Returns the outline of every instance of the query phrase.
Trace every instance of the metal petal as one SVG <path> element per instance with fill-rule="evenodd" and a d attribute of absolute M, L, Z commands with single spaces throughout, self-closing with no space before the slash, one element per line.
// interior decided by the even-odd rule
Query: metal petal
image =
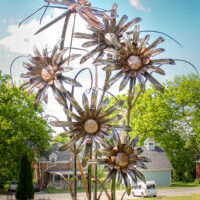
<path fill-rule="evenodd" d="M 68 77 L 62 76 L 62 78 L 61 79 L 65 82 L 71 85 L 78 87 L 82 87 L 82 85 L 78 82 L 75 80 Z"/>
<path fill-rule="evenodd" d="M 80 61 L 80 64 L 82 64 L 88 60 L 89 59 L 93 57 L 91 56 L 94 56 L 98 51 L 99 53 L 100 49 L 98 45 L 96 48 L 92 50 L 88 53 L 83 56 Z"/>
<path fill-rule="evenodd" d="M 154 60 L 151 60 L 151 64 L 173 64 L 171 65 L 175 64 L 175 61 L 173 59 L 158 59 Z"/>
<path fill-rule="evenodd" d="M 48 87 L 50 86 L 46 85 L 45 89 L 44 87 L 43 95 L 43 99 L 46 104 L 48 103 Z"/>
<path fill-rule="evenodd" d="M 83 111 L 79 104 L 78 103 L 72 95 L 72 94 L 67 91 L 66 93 L 66 97 L 68 98 L 70 102 L 74 107 L 79 114 L 81 114 Z"/>
<path fill-rule="evenodd" d="M 116 115 L 110 118 L 106 118 L 108 119 L 103 120 L 103 124 L 105 122 L 119 122 L 119 120 L 120 120 L 124 117 L 121 115 Z"/>
<path fill-rule="evenodd" d="M 134 27 L 133 36 L 133 42 L 136 44 L 138 44 L 139 39 L 140 27 L 141 26 L 137 25 Z"/>
<path fill-rule="evenodd" d="M 143 93 L 145 90 L 145 83 L 144 79 L 142 75 L 138 74 L 137 77 L 137 79 L 139 83 L 139 85 Z"/>
<path fill-rule="evenodd" d="M 86 94 L 84 93 L 83 92 L 82 99 L 82 103 L 84 107 L 84 108 L 86 111 L 89 110 L 89 102 Z"/>
<path fill-rule="evenodd" d="M 148 77 L 148 79 L 156 88 L 157 89 L 161 92 L 164 92 L 164 88 L 155 78 L 150 75 L 152 74 L 150 74 L 146 72 L 145 71 L 144 75 L 147 79 Z"/>
<path fill-rule="evenodd" d="M 76 119 L 74 120 L 79 121 L 82 119 L 74 113 L 68 109 L 65 108 L 64 110 L 65 112 L 69 119 L 70 118 L 71 119 Z"/>
<path fill-rule="evenodd" d="M 57 18 L 53 20 L 41 28 L 35 33 L 35 35 L 41 32 L 49 27 L 54 24 L 58 21 L 65 17 L 70 17 L 72 11 L 70 9 L 68 10 L 61 15 L 57 17 Z"/>
<path fill-rule="evenodd" d="M 125 101 L 124 100 L 120 100 L 116 102 L 116 103 L 106 110 L 104 115 L 108 116 L 112 113 L 123 105 Z"/>
<path fill-rule="evenodd" d="M 36 93 L 34 104 L 34 108 L 37 109 L 38 105 L 42 95 L 43 89 L 39 89 L 41 90 L 38 90 L 37 95 Z"/>
<path fill-rule="evenodd" d="M 153 72 L 163 75 L 165 75 L 164 69 L 163 71 L 160 67 L 156 67 L 151 65 L 147 65 L 146 67 L 145 65 L 145 69 L 150 70 L 148 71 Z"/>
<path fill-rule="evenodd" d="M 105 39 L 109 41 L 107 42 L 109 42 L 114 45 L 117 49 L 121 49 L 121 47 L 122 47 L 120 43 L 116 38 L 115 36 L 114 38 L 114 35 L 110 33 L 108 33 L 105 35 Z"/>
<path fill-rule="evenodd" d="M 146 180 L 144 176 L 139 170 L 135 169 L 136 176 L 141 180 L 141 181 L 146 182 Z"/>
<path fill-rule="evenodd" d="M 139 49 L 139 50 L 141 53 L 145 51 L 146 47 L 146 45 L 148 42 L 150 38 L 150 35 L 146 35 L 140 44 Z"/>
<path fill-rule="evenodd" d="M 66 121 L 52 121 L 49 123 L 51 126 L 58 127 L 68 127 L 72 126 L 72 122 Z"/>
<path fill-rule="evenodd" d="M 31 84 L 30 81 L 28 81 L 24 83 L 20 86 L 20 90 L 22 90 L 22 91 L 28 88 L 30 85 Z"/>
<path fill-rule="evenodd" d="M 111 170 L 105 178 L 105 179 L 102 184 L 104 184 L 110 181 L 115 174 L 116 174 L 116 170 Z"/>
<path fill-rule="evenodd" d="M 129 179 L 127 174 L 126 173 L 122 173 L 122 177 L 126 188 L 127 194 L 130 195 L 131 191 L 131 187 Z"/>
<path fill-rule="evenodd" d="M 121 185 L 122 181 L 122 176 L 121 171 L 119 171 L 117 172 L 116 181 L 117 185 Z"/>
<path fill-rule="evenodd" d="M 148 54 L 144 55 L 150 57 L 151 56 L 152 57 L 157 55 L 165 51 L 165 49 L 161 48 L 156 49 L 154 51 L 154 49 L 148 52 Z"/>
<path fill-rule="evenodd" d="M 112 134 L 113 132 L 112 139 L 115 147 L 116 146 L 117 147 L 119 145 L 121 145 L 121 141 L 120 137 L 118 133 L 115 129 L 112 129 Z"/>
<path fill-rule="evenodd" d="M 82 33 L 77 32 L 73 34 L 73 37 L 83 39 L 92 39 L 93 35 L 92 34 Z"/>
<path fill-rule="evenodd" d="M 121 71 L 119 72 L 113 76 L 110 80 L 110 86 L 111 86 L 124 75 L 123 74 Z"/>
<path fill-rule="evenodd" d="M 119 21 L 117 25 L 116 31 L 117 30 L 127 21 L 128 17 L 127 15 L 123 15 Z"/>
<path fill-rule="evenodd" d="M 52 90 L 55 98 L 58 102 L 59 103 L 64 106 L 66 106 L 65 95 L 63 94 L 59 91 L 53 87 L 52 86 Z"/>
<path fill-rule="evenodd" d="M 61 151 L 65 151 L 76 142 L 76 137 L 73 138 L 69 141 L 64 144 L 59 150 Z"/>
<path fill-rule="evenodd" d="M 138 159 L 140 162 L 151 162 L 151 159 L 148 158 L 144 156 L 139 156 Z"/>
<path fill-rule="evenodd" d="M 120 54 L 116 49 L 112 48 L 109 47 L 109 48 L 104 49 L 104 51 L 105 53 L 113 55 L 113 56 L 120 55 Z"/>
<path fill-rule="evenodd" d="M 105 67 L 101 68 L 106 71 L 111 70 L 112 71 L 119 70 L 123 67 L 119 66 L 121 65 L 113 64 L 108 65 L 110 64 L 106 65 Z"/>
<path fill-rule="evenodd" d="M 92 41 L 86 42 L 82 44 L 82 47 L 86 48 L 91 47 L 99 44 L 98 43 L 95 39 L 94 41 Z"/>
<path fill-rule="evenodd" d="M 71 54 L 69 58 L 69 56 L 65 58 L 62 60 L 61 61 L 59 64 L 59 67 L 63 66 L 63 65 L 69 61 L 71 61 L 81 56 L 81 54 L 72 54 L 72 56 Z M 69 67 L 69 69 L 70 69 L 70 68 Z"/>
<path fill-rule="evenodd" d="M 128 73 L 126 73 L 123 78 L 121 82 L 119 87 L 119 91 L 122 91 L 126 86 L 130 78 Z"/>
<path fill-rule="evenodd" d="M 97 94 L 98 94 L 96 89 L 94 89 L 92 90 L 91 103 L 91 109 L 96 109 L 97 101 Z"/>
<path fill-rule="evenodd" d="M 137 179 L 136 174 L 131 171 L 127 174 L 131 177 L 131 178 L 134 183 L 137 184 Z"/>
<path fill-rule="evenodd" d="M 66 90 L 63 85 L 59 80 L 54 80 L 54 85 L 56 89 L 63 93 L 67 92 L 66 91 Z"/>
<path fill-rule="evenodd" d="M 142 19 L 138 17 L 139 18 L 135 18 L 133 19 L 125 25 L 122 26 L 122 33 L 123 33 L 134 25 L 142 20 Z"/>
<path fill-rule="evenodd" d="M 161 43 L 165 41 L 164 40 L 162 37 L 160 37 L 153 42 L 153 43 L 148 46 L 147 50 L 150 50 L 154 48 Z"/>

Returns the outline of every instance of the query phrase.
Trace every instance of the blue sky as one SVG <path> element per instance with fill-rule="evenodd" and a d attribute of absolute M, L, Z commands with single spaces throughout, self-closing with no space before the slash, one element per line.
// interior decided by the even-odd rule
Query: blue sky
<path fill-rule="evenodd" d="M 200 55 L 199 51 L 200 37 L 200 1 L 196 0 L 91 0 L 92 6 L 99 7 L 106 9 L 110 9 L 113 3 L 118 3 L 118 12 L 120 17 L 124 14 L 129 15 L 129 20 L 136 17 L 142 17 L 141 30 L 155 30 L 165 32 L 179 41 L 183 46 L 183 48 L 179 47 L 176 43 L 165 37 L 165 42 L 159 46 L 165 48 L 166 52 L 162 53 L 162 58 L 174 58 L 185 59 L 193 63 L 200 73 Z M 37 36 L 34 36 L 34 32 L 37 31 L 40 26 L 39 21 L 42 12 L 40 12 L 29 19 L 24 24 L 19 30 L 18 27 L 20 20 L 27 16 L 35 10 L 46 4 L 41 0 L 34 0 L 30 1 L 24 0 L 2 0 L 0 8 L 0 70 L 4 73 L 9 73 L 9 66 L 11 62 L 16 56 L 26 54 L 31 52 L 34 45 L 45 46 L 53 46 L 59 39 L 62 26 L 62 22 L 53 26 L 48 30 Z M 173 66 L 163 66 L 167 76 L 156 76 L 157 79 L 163 83 L 167 80 L 172 80 L 175 75 L 186 75 L 192 73 L 196 73 L 194 69 L 185 63 L 177 62 L 177 65 Z M 23 59 L 19 59 L 13 67 L 14 79 L 19 81 L 20 77 L 20 73 L 24 70 L 22 66 Z M 63 11 L 56 9 L 49 9 L 44 19 L 43 24 L 48 22 Z M 86 23 L 78 19 L 76 26 L 76 31 L 85 30 Z M 154 40 L 161 35 L 155 33 L 151 35 L 152 40 Z M 101 72 L 99 78 L 100 82 L 103 78 Z M 89 82 L 83 78 L 82 84 Z M 81 44 L 78 42 L 74 41 L 77 45 Z"/>
<path fill-rule="evenodd" d="M 158 30 L 166 33 L 177 39 L 185 48 L 179 48 L 175 43 L 168 39 L 161 45 L 167 50 L 161 57 L 168 57 L 186 59 L 193 63 L 198 69 L 200 71 L 199 61 L 200 59 L 199 52 L 200 36 L 200 14 L 199 10 L 200 6 L 200 1 L 194 0 L 143 0 L 91 0 L 93 6 L 109 9 L 115 1 L 119 6 L 118 11 L 120 16 L 127 14 L 130 20 L 131 19 L 138 16 L 142 18 L 141 26 L 141 30 Z M 2 44 L 1 41 L 15 33 L 13 30 L 12 34 L 9 30 L 12 26 L 17 25 L 21 19 L 25 17 L 38 8 L 46 4 L 41 0 L 30 1 L 24 0 L 9 0 L 1 2 L 0 13 L 0 69 L 5 73 L 9 73 L 9 64 L 14 57 L 22 53 L 12 50 L 8 47 L 16 44 Z M 178 75 L 195 72 L 190 66 L 183 63 L 177 63 L 177 66 L 168 66 L 164 67 L 167 74 L 164 78 L 160 76 L 161 80 L 172 79 L 176 73 Z M 42 12 L 40 12 L 24 23 L 27 24 L 36 18 L 37 19 L 40 17 Z M 158 34 L 152 34 L 153 39 L 159 36 Z M 52 10 L 47 13 L 50 15 Z M 23 30 L 23 27 L 19 28 Z"/>

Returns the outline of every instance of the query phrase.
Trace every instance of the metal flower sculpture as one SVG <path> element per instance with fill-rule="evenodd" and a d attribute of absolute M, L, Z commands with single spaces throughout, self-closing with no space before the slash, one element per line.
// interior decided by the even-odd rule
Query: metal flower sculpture
<path fill-rule="evenodd" d="M 106 38 L 115 48 L 108 48 L 104 51 L 111 54 L 115 57 L 111 60 L 105 60 L 101 62 L 106 65 L 103 70 L 119 71 L 110 79 L 110 85 L 111 85 L 121 78 L 122 78 L 119 88 L 120 91 L 124 89 L 130 81 L 129 91 L 133 91 L 137 79 L 141 88 L 143 92 L 145 88 L 145 83 L 144 78 L 148 79 L 158 90 L 163 91 L 163 87 L 150 73 L 155 72 L 164 76 L 165 72 L 159 67 L 164 64 L 171 64 L 169 65 L 175 64 L 174 59 L 153 59 L 151 58 L 165 51 L 163 48 L 155 48 L 165 40 L 160 37 L 153 42 L 149 46 L 148 43 L 151 35 L 147 35 L 141 39 L 139 37 L 140 30 L 137 24 L 134 29 L 133 36 L 132 40 L 125 32 L 123 35 L 123 39 L 125 44 L 120 43 L 112 34 L 106 34 Z"/>
<path fill-rule="evenodd" d="M 126 20 L 127 22 L 128 16 L 124 14 L 117 24 L 116 19 L 111 20 L 107 19 L 103 20 L 105 28 L 100 30 L 94 27 L 89 25 L 88 28 L 89 29 L 93 32 L 92 34 L 78 33 L 74 33 L 74 37 L 77 38 L 85 39 L 89 39 L 90 41 L 84 43 L 84 44 L 81 46 L 86 48 L 96 46 L 95 48 L 85 55 L 82 58 L 80 62 L 81 64 L 85 62 L 90 58 L 96 54 L 98 53 L 96 60 L 97 60 L 101 59 L 104 55 L 104 50 L 108 47 L 113 47 L 112 43 L 108 42 L 107 38 L 106 40 L 106 35 L 108 34 L 112 34 L 115 39 L 119 41 L 125 31 L 126 31 L 130 28 L 137 23 L 141 21 L 141 18 L 135 18 L 125 24 Z M 117 4 L 113 4 L 112 8 L 111 17 L 113 17 L 117 15 Z"/>
<path fill-rule="evenodd" d="M 149 159 L 140 155 L 143 151 L 141 147 L 135 147 L 138 141 L 138 136 L 137 136 L 131 140 L 129 135 L 127 134 L 123 142 L 121 140 L 118 132 L 114 129 L 111 131 L 113 131 L 112 140 L 106 141 L 108 140 L 104 140 L 101 144 L 103 148 L 99 148 L 98 150 L 99 154 L 107 158 L 101 158 L 96 162 L 98 163 L 106 165 L 105 166 L 103 170 L 108 172 L 107 176 L 105 178 L 104 183 L 108 182 L 111 180 L 115 181 L 119 186 L 122 182 L 125 186 L 128 194 L 130 194 L 132 183 L 137 183 L 137 178 L 145 182 L 145 178 L 143 174 L 137 169 L 137 167 L 146 169 L 147 168 L 144 163 L 144 162 L 148 162 L 151 160 Z"/>
<path fill-rule="evenodd" d="M 34 49 L 34 54 L 36 55 L 30 55 L 29 62 L 25 62 L 23 65 L 28 71 L 28 72 L 24 74 L 22 72 L 21 76 L 22 78 L 26 78 L 30 79 L 28 81 L 21 85 L 20 89 L 23 90 L 28 89 L 28 95 L 30 95 L 35 89 L 38 90 L 35 97 L 35 108 L 37 108 L 39 102 L 42 96 L 46 104 L 47 102 L 48 104 L 48 89 L 50 86 L 57 97 L 57 93 L 65 93 L 66 89 L 64 88 L 63 83 L 65 83 L 76 86 L 80 87 L 82 85 L 76 81 L 70 78 L 63 75 L 63 71 L 64 72 L 71 70 L 71 68 L 64 65 L 68 62 L 80 56 L 80 54 L 73 54 L 69 57 L 63 58 L 63 56 L 66 51 L 66 49 L 60 51 L 58 45 L 56 45 L 53 49 L 50 55 L 46 47 L 41 54 L 37 48 Z"/>
<path fill-rule="evenodd" d="M 48 7 L 64 9 L 68 9 L 63 14 L 59 16 L 55 19 L 50 22 L 38 30 L 36 33 L 37 34 L 42 31 L 49 27 L 63 18 L 65 17 L 68 19 L 65 21 L 68 21 L 72 13 L 77 13 L 88 23 L 100 30 L 104 29 L 104 26 L 98 18 L 99 17 L 104 19 L 111 20 L 115 17 L 117 17 L 118 16 L 110 17 L 105 13 L 109 11 L 107 11 L 103 9 L 91 7 L 91 5 L 88 1 L 84 0 L 58 0 L 60 1 L 54 0 L 43 0 L 48 3 L 46 6 L 43 6 L 30 15 L 22 21 L 21 21 L 20 25 L 27 19 L 40 10 L 44 8 L 46 8 L 42 16 L 43 17 L 45 12 Z M 55 6 L 50 6 L 50 4 L 52 4 L 57 5 Z M 61 6 L 57 6 L 58 5 L 62 5 Z"/>
<path fill-rule="evenodd" d="M 118 121 L 123 117 L 120 115 L 110 116 L 114 111 L 123 105 L 124 101 L 122 99 L 107 109 L 107 106 L 110 100 L 106 99 L 104 100 L 97 105 L 97 97 L 98 93 L 96 89 L 93 89 L 91 96 L 91 103 L 89 106 L 89 101 L 87 96 L 84 92 L 82 98 L 83 109 L 71 94 L 67 91 L 67 97 L 77 112 L 78 113 L 72 112 L 68 109 L 65 109 L 65 114 L 66 112 L 67 117 L 72 119 L 72 121 L 54 121 L 50 124 L 57 127 L 69 127 L 68 131 L 64 133 L 66 136 L 71 137 L 71 140 L 66 143 L 61 149 L 64 150 L 68 149 L 72 145 L 77 142 L 77 147 L 84 147 L 84 151 L 83 162 L 87 160 L 92 148 L 92 143 L 94 148 L 99 144 L 104 137 L 109 138 L 110 136 L 111 128 L 114 128 L 122 130 L 128 130 L 128 127 L 125 126 L 115 125 L 111 123 Z"/>

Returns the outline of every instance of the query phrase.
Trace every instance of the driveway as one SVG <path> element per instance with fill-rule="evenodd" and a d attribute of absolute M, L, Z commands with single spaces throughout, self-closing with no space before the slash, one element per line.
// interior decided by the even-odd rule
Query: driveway
<path fill-rule="evenodd" d="M 169 196 L 184 196 L 189 195 L 192 193 L 200 193 L 200 187 L 193 187 L 191 188 L 185 188 L 167 189 L 158 189 L 158 197 Z M 70 194 L 66 193 L 52 194 L 48 194 L 40 192 L 35 194 L 35 200 L 71 200 Z M 11 196 L 8 197 L 7 195 L 0 195 L 0 200 L 14 200 L 14 194 L 11 198 Z M 78 200 L 87 200 L 85 193 L 78 193 Z M 125 191 L 117 191 L 116 196 L 118 197 L 117 200 L 120 200 L 121 197 L 124 192 Z M 131 194 L 128 198 L 128 196 L 125 196 L 124 200 L 131 199 L 140 199 L 138 198 L 133 198 Z M 102 200 L 106 200 L 107 198 L 105 194 L 103 193 L 101 198 Z"/>

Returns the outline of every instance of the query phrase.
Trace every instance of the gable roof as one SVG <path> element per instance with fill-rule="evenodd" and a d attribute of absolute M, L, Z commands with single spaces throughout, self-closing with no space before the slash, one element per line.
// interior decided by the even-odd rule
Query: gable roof
<path fill-rule="evenodd" d="M 40 162 L 49 162 L 52 160 L 49 160 L 49 156 L 53 153 L 54 154 L 56 154 L 57 158 L 56 157 L 56 162 L 60 162 L 58 161 L 63 162 L 70 161 L 71 157 L 70 155 L 70 151 L 69 150 L 63 151 L 59 151 L 59 148 L 65 143 L 56 143 L 52 145 L 50 150 L 41 155 Z"/>
<path fill-rule="evenodd" d="M 156 146 L 155 149 L 156 150 L 147 150 L 147 148 L 143 147 L 142 146 L 143 151 L 142 156 L 146 156 L 147 158 L 151 159 L 151 162 L 148 162 L 144 164 L 146 165 L 148 169 L 146 170 L 171 170 L 173 169 L 171 164 L 167 157 L 166 153 L 165 153 L 161 147 Z M 141 171 L 146 171 L 142 169 Z"/>

